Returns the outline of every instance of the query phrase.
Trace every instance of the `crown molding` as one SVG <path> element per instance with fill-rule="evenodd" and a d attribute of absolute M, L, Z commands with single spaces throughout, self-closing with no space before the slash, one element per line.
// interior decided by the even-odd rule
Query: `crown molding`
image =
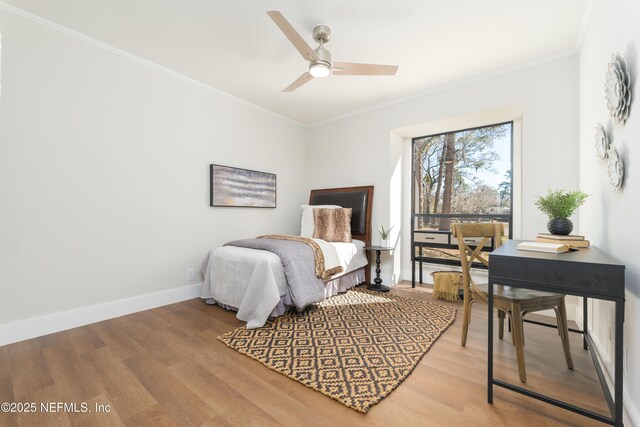
<path fill-rule="evenodd" d="M 581 25 L 576 42 L 576 49 L 578 52 L 581 48 L 583 40 L 591 18 L 592 12 L 595 2 L 595 0 L 588 0 L 588 4 L 587 4 Z"/>
<path fill-rule="evenodd" d="M 573 56 L 578 54 L 578 49 L 574 48 L 569 50 L 561 52 L 541 58 L 498 70 L 482 74 L 465 79 L 437 86 L 415 94 L 365 108 L 357 110 L 335 117 L 306 125 L 307 128 L 319 126 L 327 124 L 347 118 L 378 110 L 417 99 L 436 93 L 453 89 L 500 76 L 512 73 Z"/>
<path fill-rule="evenodd" d="M 158 64 L 80 33 L 19 8 L 0 1 L 0 9 L 42 25 L 70 36 L 92 45 L 118 55 L 209 91 L 239 104 L 247 106 L 276 118 L 303 128 L 310 128 L 323 125 L 403 103 L 436 93 L 456 88 L 470 84 L 519 71 L 546 63 L 555 61 L 578 54 L 589 23 L 595 0 L 588 0 L 588 2 L 577 39 L 576 48 L 499 70 L 482 74 L 465 79 L 433 87 L 421 92 L 374 105 L 327 119 L 307 124 L 299 122 L 211 86 Z"/>
<path fill-rule="evenodd" d="M 160 72 L 211 92 L 242 105 L 247 106 L 266 114 L 284 121 L 304 128 L 306 125 L 262 107 L 197 80 L 172 70 L 168 68 L 93 38 L 33 14 L 27 11 L 4 2 L 0 1 L 0 9 L 54 30 L 84 42 L 93 46 L 99 48 Z"/>

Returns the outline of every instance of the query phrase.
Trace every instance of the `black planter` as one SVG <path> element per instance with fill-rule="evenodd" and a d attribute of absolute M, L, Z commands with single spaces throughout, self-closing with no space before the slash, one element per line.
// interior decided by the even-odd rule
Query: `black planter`
<path fill-rule="evenodd" d="M 573 224 L 571 220 L 567 218 L 556 218 L 550 219 L 547 223 L 547 228 L 550 233 L 554 235 L 569 235 L 573 229 Z"/>

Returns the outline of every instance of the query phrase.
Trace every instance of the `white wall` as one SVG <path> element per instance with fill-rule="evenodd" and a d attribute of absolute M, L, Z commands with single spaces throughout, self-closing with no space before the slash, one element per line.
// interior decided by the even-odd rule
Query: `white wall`
<path fill-rule="evenodd" d="M 305 128 L 161 70 L 48 27 L 0 10 L 0 30 L 2 38 L 2 91 L 0 107 L 0 324 L 189 285 L 184 274 L 189 267 L 198 268 L 207 251 L 231 239 L 254 236 L 266 232 L 298 233 L 299 227 L 299 206 L 307 197 L 305 177 Z M 209 208 L 208 169 L 210 162 L 277 173 L 278 209 Z"/>
<path fill-rule="evenodd" d="M 604 75 L 611 52 L 619 51 L 626 57 L 637 92 L 640 3 L 634 0 L 596 1 L 579 55 L 488 78 L 464 83 L 383 108 L 306 129 L 149 65 L 1 10 L 2 59 L 0 116 L 0 324 L 185 286 L 185 268 L 197 268 L 206 250 L 230 239 L 267 232 L 297 233 L 299 205 L 306 200 L 309 188 L 375 184 L 373 227 L 392 224 L 400 249 L 383 267 L 387 279 L 409 268 L 407 198 L 398 202 L 398 186 L 406 195 L 410 180 L 398 175 L 397 166 L 410 169 L 408 139 L 396 130 L 513 105 L 522 107 L 522 166 L 520 171 L 522 201 L 513 206 L 518 237 L 531 238 L 545 227 L 545 218 L 533 206 L 534 197 L 549 186 L 578 187 L 592 195 L 580 212 L 577 230 L 627 265 L 627 299 L 625 345 L 627 349 L 626 402 L 637 425 L 640 394 L 640 331 L 640 266 L 635 256 L 636 250 L 639 177 L 634 172 L 633 151 L 640 137 L 640 109 L 637 99 L 626 127 L 612 124 L 603 97 Z M 213 162 L 267 171 L 278 174 L 278 209 L 209 208 L 208 203 L 208 164 Z M 593 129 L 597 122 L 605 124 L 626 163 L 627 173 L 624 191 L 611 194 L 603 168 L 594 158 Z M 593 329 L 606 362 L 611 363 L 608 320 L 613 314 L 610 304 L 594 304 Z"/>
<path fill-rule="evenodd" d="M 391 184 L 398 151 L 390 148 L 390 144 L 408 144 L 409 139 L 390 136 L 390 132 L 414 126 L 516 105 L 522 114 L 521 147 L 515 147 L 522 157 L 521 170 L 513 169 L 520 181 L 521 203 L 514 205 L 514 216 L 520 223 L 515 225 L 516 237 L 533 239 L 537 233 L 546 229 L 546 218 L 534 207 L 535 195 L 545 193 L 548 186 L 577 187 L 577 126 L 578 122 L 577 83 L 577 56 L 570 57 L 481 80 L 463 83 L 458 86 L 336 121 L 311 127 L 307 130 L 308 185 L 312 188 L 371 184 L 375 185 L 373 220 L 374 226 L 393 224 L 397 233 L 410 228 L 409 215 L 405 213 L 400 223 L 391 215 L 389 204 L 392 199 Z M 409 235 L 405 233 L 402 245 L 402 271 L 410 271 Z M 399 274 L 397 265 L 387 259 L 382 269 L 387 276 Z M 408 197 L 410 181 L 405 178 L 403 194 Z M 410 168 L 410 163 L 404 159 L 403 168 Z M 374 242 L 380 237 L 374 232 Z M 409 153 L 405 148 L 403 158 Z"/>
<path fill-rule="evenodd" d="M 593 243 L 626 264 L 626 303 L 624 343 L 627 350 L 628 367 L 625 382 L 625 404 L 636 425 L 640 425 L 640 337 L 640 263 L 637 256 L 640 237 L 640 229 L 637 225 L 640 208 L 640 179 L 638 158 L 634 155 L 640 146 L 640 106 L 638 94 L 638 86 L 640 35 L 638 24 L 640 17 L 640 3 L 636 0 L 622 0 L 616 1 L 596 0 L 579 55 L 579 106 L 580 110 L 579 133 L 579 177 L 581 189 L 592 195 L 580 211 L 580 230 L 590 238 Z M 634 100 L 631 109 L 631 116 L 624 126 L 616 125 L 608 113 L 604 93 L 605 74 L 610 57 L 613 52 L 621 52 L 631 73 Z M 594 144 L 594 129 L 597 123 L 603 124 L 607 130 L 611 140 L 624 160 L 626 176 L 623 190 L 614 194 L 611 190 L 604 166 L 596 159 Z M 609 318 L 615 319 L 612 304 L 595 302 L 592 319 L 593 335 L 607 364 L 611 364 L 613 340 L 609 338 Z"/>

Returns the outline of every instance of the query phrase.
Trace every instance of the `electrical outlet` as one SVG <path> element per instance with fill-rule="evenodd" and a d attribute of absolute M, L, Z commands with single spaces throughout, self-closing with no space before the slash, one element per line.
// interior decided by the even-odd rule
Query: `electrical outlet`
<path fill-rule="evenodd" d="M 193 268 L 188 268 L 186 274 L 186 280 L 189 281 L 195 280 L 195 269 Z"/>
<path fill-rule="evenodd" d="M 627 368 L 628 370 L 627 355 L 627 351 L 626 347 L 623 347 L 623 368 L 624 376 L 626 377 L 628 373 Z"/>

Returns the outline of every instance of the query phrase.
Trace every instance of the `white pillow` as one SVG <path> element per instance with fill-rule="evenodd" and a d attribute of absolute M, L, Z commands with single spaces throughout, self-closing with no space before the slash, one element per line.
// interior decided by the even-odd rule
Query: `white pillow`
<path fill-rule="evenodd" d="M 314 231 L 314 221 L 313 208 L 321 208 L 336 209 L 341 208 L 341 206 L 333 205 L 301 205 L 302 215 L 300 236 L 305 237 L 312 238 Z"/>

